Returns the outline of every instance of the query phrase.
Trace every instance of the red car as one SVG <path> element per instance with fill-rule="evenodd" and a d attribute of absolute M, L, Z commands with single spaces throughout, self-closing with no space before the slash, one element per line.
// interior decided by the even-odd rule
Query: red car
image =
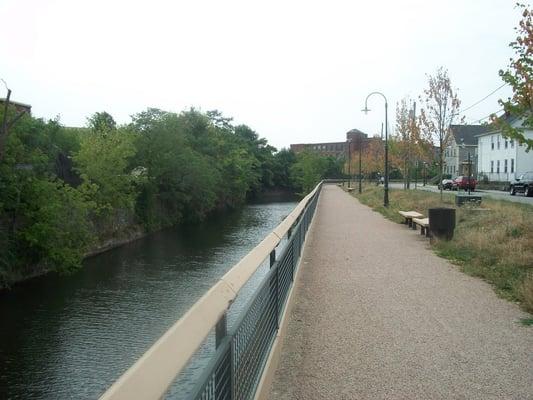
<path fill-rule="evenodd" d="M 477 181 L 472 177 L 470 177 L 470 179 L 466 176 L 459 176 L 453 180 L 453 190 L 457 190 L 461 189 L 467 191 L 470 187 L 470 190 L 475 191 L 475 188 L 477 184 Z"/>

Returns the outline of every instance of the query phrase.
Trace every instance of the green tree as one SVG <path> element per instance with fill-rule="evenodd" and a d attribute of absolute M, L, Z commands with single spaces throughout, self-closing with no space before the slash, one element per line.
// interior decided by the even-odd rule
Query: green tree
<path fill-rule="evenodd" d="M 517 34 L 517 38 L 508 45 L 515 51 L 515 57 L 510 60 L 510 64 L 506 70 L 500 70 L 499 73 L 503 81 L 510 85 L 513 91 L 512 97 L 506 101 L 500 99 L 499 103 L 504 107 L 505 115 L 501 117 L 494 115 L 491 116 L 492 121 L 502 132 L 505 137 L 516 139 L 520 144 L 524 144 L 529 152 L 533 147 L 533 139 L 525 137 L 524 129 L 533 129 L 533 31 L 532 10 L 527 6 L 523 4 L 517 3 L 517 6 L 522 9 L 522 18 L 515 30 Z M 507 117 L 509 116 L 513 117 L 521 121 L 521 126 L 513 127 Z"/>
<path fill-rule="evenodd" d="M 13 128 L 6 144 L 6 157 L 0 164 L 0 244 L 3 248 L 0 252 L 0 286 L 5 286 L 15 277 L 23 275 L 28 266 L 39 265 L 43 268 L 61 271 L 69 271 L 78 267 L 85 252 L 92 240 L 88 217 L 91 206 L 76 189 L 62 182 L 57 176 L 57 161 L 60 154 L 67 155 L 78 146 L 77 139 L 61 126 L 58 120 L 44 121 L 25 114 Z"/>
<path fill-rule="evenodd" d="M 261 186 L 260 163 L 240 137 L 230 132 L 220 132 L 217 142 L 217 152 L 218 156 L 215 159 L 215 164 L 218 168 L 220 172 L 223 185 L 218 190 L 219 204 L 223 207 L 235 208 L 245 203 L 247 196 L 250 192 L 255 192 L 259 191 Z"/>
<path fill-rule="evenodd" d="M 133 209 L 136 194 L 134 184 L 136 177 L 130 169 L 130 160 L 136 153 L 135 141 L 136 137 L 133 133 L 124 128 L 107 131 L 95 130 L 81 136 L 80 150 L 73 157 L 76 168 L 83 181 L 80 190 L 90 199 L 94 200 L 96 207 L 97 215 L 109 215 L 115 209 Z"/>
<path fill-rule="evenodd" d="M 212 210 L 240 206 L 253 194 L 273 185 L 291 186 L 290 173 L 307 189 L 317 177 L 312 174 L 334 174 L 337 168 L 335 161 L 326 159 L 300 160 L 301 175 L 295 167 L 296 158 L 292 152 L 283 151 L 275 154 L 275 148 L 246 125 L 233 126 L 232 121 L 217 110 L 204 113 L 191 108 L 178 114 L 150 108 L 133 116 L 129 126 L 118 126 L 107 112 L 96 113 L 89 117 L 87 128 L 63 128 L 57 119 L 45 122 L 25 114 L 7 136 L 5 157 L 0 163 L 0 284 L 5 286 L 17 273 L 22 275 L 29 266 L 40 265 L 47 269 L 70 271 L 76 269 L 92 244 L 118 232 L 128 223 L 142 221 L 149 230 L 188 221 L 197 221 L 206 218 Z"/>
<path fill-rule="evenodd" d="M 292 182 L 290 178 L 290 173 L 292 165 L 296 162 L 296 156 L 292 150 L 286 149 L 282 149 L 274 155 L 273 170 L 273 180 L 274 186 L 285 188 L 292 188 Z"/>
<path fill-rule="evenodd" d="M 89 212 L 92 205 L 85 201 L 81 193 L 75 189 L 58 181 L 32 180 L 23 196 L 25 200 L 21 206 L 21 211 L 27 222 L 24 227 L 16 232 L 16 237 L 25 248 L 25 257 L 28 263 L 40 263 L 47 269 L 52 269 L 62 272 L 69 272 L 80 267 L 81 262 L 93 239 L 89 224 Z"/>
<path fill-rule="evenodd" d="M 198 127 L 199 123 L 190 124 L 189 116 L 184 118 L 175 114 L 152 109 L 133 116 L 132 128 L 140 134 L 137 143 L 137 154 L 134 160 L 134 164 L 141 168 L 146 174 L 145 180 L 139 184 L 140 194 L 137 205 L 137 212 L 146 225 L 151 229 L 176 224 L 185 219 L 194 220 L 203 219 L 214 207 L 216 203 L 216 191 L 220 186 L 220 174 L 211 157 L 203 155 L 192 148 L 188 140 L 197 140 L 187 136 L 186 129 L 192 125 Z M 193 120 L 200 116 L 194 115 Z M 197 131 L 198 135 L 204 134 Z"/>
<path fill-rule="evenodd" d="M 116 123 L 113 117 L 107 112 L 103 111 L 104 112 L 97 112 L 88 118 L 87 119 L 87 126 L 94 131 L 103 132 L 112 131 L 116 129 Z"/>
<path fill-rule="evenodd" d="M 247 150 L 258 162 L 254 165 L 254 173 L 258 175 L 259 179 L 253 189 L 256 193 L 257 192 L 264 188 L 272 187 L 274 184 L 274 162 L 275 164 L 274 154 L 277 150 L 272 146 L 270 146 L 265 138 L 260 138 L 258 134 L 246 125 L 240 125 L 235 127 L 234 131 L 236 136 L 242 140 L 244 145 Z"/>
<path fill-rule="evenodd" d="M 291 178 L 293 185 L 301 194 L 305 194 L 311 191 L 324 177 L 328 169 L 328 161 L 326 157 L 323 157 L 315 153 L 306 151 L 299 153 L 296 157 L 296 163 L 291 166 Z"/>

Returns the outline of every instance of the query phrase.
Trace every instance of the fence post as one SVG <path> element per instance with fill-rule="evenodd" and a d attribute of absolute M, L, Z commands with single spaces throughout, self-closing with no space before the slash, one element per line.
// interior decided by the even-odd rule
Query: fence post
<path fill-rule="evenodd" d="M 216 382 L 213 387 L 215 398 L 226 398 L 226 395 L 229 394 L 229 399 L 233 399 L 233 384 L 234 368 L 232 358 L 233 360 L 233 347 L 231 342 L 228 349 L 229 353 L 229 365 L 228 367 L 230 372 L 229 377 L 229 385 L 217 384 L 217 382 L 222 381 L 224 378 L 223 368 L 221 372 L 216 373 L 214 381 Z M 215 327 L 215 345 L 217 350 L 221 344 L 227 336 L 228 331 L 227 328 L 227 310 L 221 317 L 217 323 Z M 220 389 L 225 391 L 221 393 L 217 393 L 216 391 L 218 386 Z"/>
<path fill-rule="evenodd" d="M 278 275 L 279 269 L 279 265 L 275 267 L 274 276 L 275 282 L 274 291 L 275 289 L 274 298 L 275 303 L 276 319 L 276 329 L 279 329 L 279 279 Z M 270 254 L 270 269 L 271 267 L 271 270 L 275 263 L 276 259 L 276 251 L 274 248 Z"/>
<path fill-rule="evenodd" d="M 218 350 L 218 348 L 224 339 L 227 335 L 227 312 L 224 312 L 224 313 L 219 320 L 216 325 L 215 330 L 215 337 L 216 347 Z"/>

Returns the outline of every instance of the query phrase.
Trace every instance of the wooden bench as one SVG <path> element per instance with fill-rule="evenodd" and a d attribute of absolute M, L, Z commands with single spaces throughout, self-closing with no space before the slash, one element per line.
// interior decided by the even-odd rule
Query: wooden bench
<path fill-rule="evenodd" d="M 413 228 L 412 221 L 414 217 L 415 218 L 423 218 L 423 214 L 421 214 L 415 211 L 399 211 L 399 214 L 403 216 L 405 218 L 405 222 L 403 222 L 409 226 L 409 227 Z M 417 228 L 415 227 L 414 227 L 415 230 Z"/>
<path fill-rule="evenodd" d="M 421 235 L 425 234 L 426 238 L 430 236 L 429 229 L 429 218 L 414 218 L 413 217 L 412 222 L 414 228 L 412 229 L 416 229 L 416 225 L 420 225 L 420 229 Z"/>
<path fill-rule="evenodd" d="M 349 191 L 349 193 L 355 190 L 355 188 L 349 187 L 345 190 L 347 190 L 348 193 Z"/>

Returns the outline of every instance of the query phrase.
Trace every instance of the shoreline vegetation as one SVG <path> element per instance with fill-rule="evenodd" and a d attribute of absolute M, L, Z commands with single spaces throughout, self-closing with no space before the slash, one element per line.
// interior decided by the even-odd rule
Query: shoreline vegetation
<path fill-rule="evenodd" d="M 85 128 L 63 127 L 58 119 L 46 121 L 26 114 L 10 129 L 0 163 L 0 290 L 25 279 L 51 271 L 69 273 L 79 269 L 84 258 L 139 238 L 164 228 L 186 223 L 198 223 L 215 213 L 237 208 L 271 191 L 286 191 L 305 194 L 324 176 L 342 177 L 342 161 L 306 152 L 297 155 L 286 149 L 277 150 L 246 125 L 236 125 L 219 111 L 202 112 L 192 108 L 178 113 L 149 108 L 132 116 L 129 124 L 117 125 L 112 116 L 106 112 L 98 112 L 89 117 Z M 16 111 L 12 106 L 7 115 L 15 115 Z M 4 113 L 0 109 L 0 121 Z"/>
<path fill-rule="evenodd" d="M 446 194 L 441 203 L 439 194 L 416 190 L 389 190 L 390 204 L 388 208 L 383 207 L 383 188 L 368 184 L 363 187 L 363 193 L 358 195 L 355 191 L 351 194 L 364 204 L 395 222 L 401 223 L 404 219 L 398 214 L 398 210 L 415 210 L 426 215 L 429 208 L 438 207 L 456 208 L 456 226 L 453 239 L 449 241 L 435 240 L 431 247 L 436 254 L 447 259 L 459 267 L 461 271 L 469 275 L 481 278 L 491 284 L 498 295 L 510 301 L 519 303 L 524 310 L 533 314 L 533 214 L 531 205 L 484 198 L 481 207 L 455 206 L 453 194 Z M 533 319 L 524 322 L 530 325 Z"/>
<path fill-rule="evenodd" d="M 128 226 L 126 231 L 114 233 L 119 236 L 113 238 L 109 238 L 103 243 L 99 243 L 97 247 L 89 249 L 87 253 L 82 256 L 82 261 L 99 255 L 106 252 L 147 237 L 157 232 L 170 227 L 165 227 L 157 230 L 147 231 L 140 225 Z M 257 202 L 267 202 L 279 200 L 281 198 L 293 197 L 296 201 L 301 197 L 287 188 L 282 189 L 278 188 L 274 188 L 263 192 L 253 199 L 247 204 L 253 204 Z M 23 283 L 31 279 L 45 275 L 53 271 L 53 269 L 44 269 L 39 265 L 34 265 L 27 268 L 24 275 L 20 276 L 12 276 L 9 287 L 0 287 L 0 293 L 5 290 L 9 290 L 10 287 Z M 225 212 L 223 209 L 219 212 Z"/>

